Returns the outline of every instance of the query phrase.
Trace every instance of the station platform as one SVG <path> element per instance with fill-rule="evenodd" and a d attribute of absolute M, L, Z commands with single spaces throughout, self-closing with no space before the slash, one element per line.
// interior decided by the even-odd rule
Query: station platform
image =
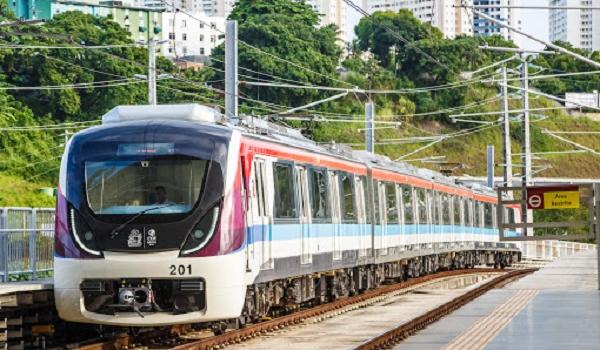
<path fill-rule="evenodd" d="M 53 281 L 50 277 L 50 279 L 43 279 L 32 281 L 13 282 L 7 283 L 0 283 L 0 296 L 10 294 L 23 292 L 27 292 L 43 290 L 53 290 Z"/>
<path fill-rule="evenodd" d="M 600 349 L 600 292 L 597 288 L 597 251 L 586 251 L 557 259 L 533 274 L 525 277 L 500 289 L 494 289 L 446 317 L 400 343 L 394 349 L 410 350 L 435 349 L 453 350 L 462 349 Z"/>

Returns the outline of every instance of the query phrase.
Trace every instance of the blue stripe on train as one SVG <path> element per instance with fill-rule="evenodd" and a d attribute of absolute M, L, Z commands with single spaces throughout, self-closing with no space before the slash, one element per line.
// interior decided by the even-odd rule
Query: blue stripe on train
<path fill-rule="evenodd" d="M 387 236 L 423 234 L 477 234 L 489 236 L 498 235 L 498 230 L 491 228 L 476 228 L 463 226 L 441 225 L 393 225 L 387 226 Z M 265 240 L 278 241 L 301 239 L 303 227 L 301 224 L 274 224 L 272 225 L 257 225 L 248 227 L 247 236 L 248 236 L 247 243 L 249 244 Z M 370 226 L 363 224 L 311 224 L 305 229 L 309 229 L 309 236 L 317 238 L 333 237 L 334 233 L 339 230 L 341 237 L 360 237 L 363 233 L 370 237 Z M 382 236 L 382 226 L 376 225 L 375 236 Z M 516 232 L 509 231 L 504 233 L 506 237 L 517 236 Z M 265 233 L 263 240 L 263 229 Z"/>

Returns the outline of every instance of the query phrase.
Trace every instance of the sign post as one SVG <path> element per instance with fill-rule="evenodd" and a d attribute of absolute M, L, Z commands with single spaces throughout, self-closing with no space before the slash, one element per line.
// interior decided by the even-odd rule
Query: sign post
<path fill-rule="evenodd" d="M 500 237 L 500 241 L 529 241 L 552 240 L 569 240 L 573 241 L 590 240 L 596 239 L 596 246 L 598 262 L 598 287 L 600 291 L 600 184 L 579 184 L 581 185 L 558 186 L 550 186 L 516 187 L 507 186 L 497 188 L 498 198 L 498 204 L 497 219 Z M 588 220 L 579 220 L 548 222 L 509 222 L 504 210 L 516 207 L 520 206 L 525 210 L 549 210 L 588 209 Z M 570 232 L 563 234 L 534 235 L 530 236 L 526 235 L 527 229 L 543 228 L 547 229 L 560 228 L 581 228 L 588 226 L 589 230 L 587 234 L 574 234 Z M 508 194 L 513 191 L 523 191 L 521 200 L 514 200 Z M 513 230 L 509 236 L 504 235 L 506 230 Z"/>

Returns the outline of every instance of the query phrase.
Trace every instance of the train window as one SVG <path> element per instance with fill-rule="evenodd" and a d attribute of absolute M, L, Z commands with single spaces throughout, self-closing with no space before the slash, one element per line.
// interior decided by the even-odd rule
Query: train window
<path fill-rule="evenodd" d="M 380 193 L 379 188 L 380 190 L 380 182 L 376 180 L 375 180 L 373 184 L 373 198 L 374 206 L 373 204 L 374 212 L 374 216 L 375 224 L 381 224 L 380 207 L 380 200 L 379 202 Z"/>
<path fill-rule="evenodd" d="M 267 206 L 264 182 L 264 176 L 265 172 L 264 169 L 265 165 L 264 161 L 260 160 L 254 160 L 254 188 L 257 199 L 258 208 L 258 216 L 267 216 L 266 210 Z"/>
<path fill-rule="evenodd" d="M 453 202 L 453 211 L 454 225 L 458 226 L 462 225 L 461 220 L 461 210 L 463 199 L 459 196 L 452 196 Z"/>
<path fill-rule="evenodd" d="M 450 225 L 451 205 L 450 198 L 448 194 L 443 194 L 441 196 L 442 224 L 445 225 Z"/>
<path fill-rule="evenodd" d="M 513 208 L 507 208 L 507 220 L 505 220 L 509 223 L 515 223 L 515 213 Z"/>
<path fill-rule="evenodd" d="M 474 201 L 471 199 L 469 199 L 467 205 L 467 225 L 470 226 L 475 226 L 474 216 L 475 210 L 474 205 Z"/>
<path fill-rule="evenodd" d="M 385 183 L 386 201 L 386 213 L 387 223 L 392 224 L 398 224 L 398 205 L 396 192 L 396 188 L 394 183 Z"/>
<path fill-rule="evenodd" d="M 365 207 L 365 217 L 366 221 L 364 221 L 368 224 L 370 224 L 372 220 L 371 215 L 371 205 L 369 201 L 368 190 L 368 180 L 366 176 L 361 176 L 362 185 L 363 191 L 363 195 Z"/>
<path fill-rule="evenodd" d="M 439 211 L 440 207 L 440 195 L 439 193 L 435 191 L 431 191 L 432 195 L 431 197 L 432 199 L 432 224 L 436 225 L 440 224 L 440 215 Z"/>
<path fill-rule="evenodd" d="M 418 209 L 419 217 L 418 215 L 419 220 L 419 224 L 426 224 L 428 221 L 427 215 L 428 217 L 427 208 L 427 203 L 426 190 L 424 189 L 417 189 L 416 191 L 417 193 Z"/>
<path fill-rule="evenodd" d="M 357 220 L 355 208 L 354 197 L 353 179 L 352 175 L 345 173 L 341 172 L 340 175 L 341 191 L 340 195 L 342 214 L 342 219 L 345 221 L 351 221 L 353 222 Z"/>
<path fill-rule="evenodd" d="M 318 169 L 309 169 L 309 186 L 311 206 L 312 218 L 317 219 L 329 219 L 331 216 L 328 204 L 328 197 L 327 195 L 328 191 L 325 171 Z"/>
<path fill-rule="evenodd" d="M 291 164 L 275 163 L 273 171 L 274 171 L 275 198 L 274 207 L 274 216 L 277 218 L 297 218 L 296 202 L 295 197 L 296 192 L 294 189 L 293 173 L 293 168 Z"/>
<path fill-rule="evenodd" d="M 481 212 L 481 203 L 477 201 L 475 201 L 474 208 L 474 226 L 477 227 L 482 227 Z"/>
<path fill-rule="evenodd" d="M 414 222 L 414 212 L 412 198 L 412 187 L 410 186 L 403 186 L 402 189 L 402 196 L 404 207 L 404 223 L 408 225 L 409 224 L 413 224 Z"/>
<path fill-rule="evenodd" d="M 484 227 L 491 228 L 493 225 L 493 215 L 492 204 L 490 203 L 483 203 L 484 211 Z"/>

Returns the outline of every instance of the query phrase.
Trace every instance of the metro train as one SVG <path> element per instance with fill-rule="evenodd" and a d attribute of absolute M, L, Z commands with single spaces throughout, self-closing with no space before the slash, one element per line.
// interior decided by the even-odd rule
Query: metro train
<path fill-rule="evenodd" d="M 521 258 L 515 245 L 498 242 L 496 194 L 486 189 L 459 185 L 441 174 L 334 144 L 318 145 L 294 130 L 260 120 L 233 122 L 224 120 L 216 110 L 198 104 L 174 105 L 116 107 L 102 117 L 102 125 L 76 133 L 68 143 L 61 162 L 55 233 L 55 301 L 60 317 L 68 321 L 118 326 L 155 326 L 186 323 L 202 323 L 222 331 L 227 324 L 241 325 L 302 304 L 319 303 L 361 292 L 387 282 L 401 280 L 442 269 L 463 268 L 483 264 L 504 267 Z M 519 208 L 508 208 L 504 214 L 518 221 Z"/>

